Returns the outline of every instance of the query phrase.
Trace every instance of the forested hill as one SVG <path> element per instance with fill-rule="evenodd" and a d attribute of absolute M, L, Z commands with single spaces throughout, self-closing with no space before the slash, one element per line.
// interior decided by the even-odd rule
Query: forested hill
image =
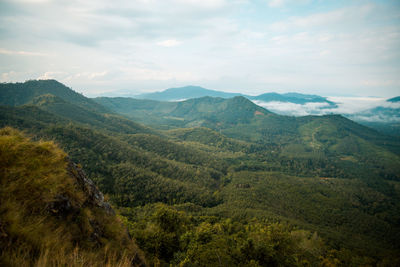
<path fill-rule="evenodd" d="M 65 93 L 50 89 L 32 96 L 31 89 L 27 88 L 27 104 L 0 106 L 0 127 L 9 126 L 22 130 L 37 140 L 52 140 L 68 153 L 72 161 L 80 163 L 87 174 L 106 195 L 119 212 L 151 264 L 171 265 L 188 264 L 209 266 L 218 261 L 224 266 L 288 266 L 312 264 L 372 265 L 397 262 L 400 249 L 400 177 L 399 140 L 383 135 L 340 116 L 323 116 L 291 117 L 275 115 L 240 96 L 229 99 L 207 97 L 180 102 L 164 102 L 118 98 L 103 98 L 95 100 L 102 111 L 85 108 L 81 101 L 93 101 L 78 94 L 83 100 L 63 97 L 71 89 L 64 87 Z M 155 126 L 158 130 L 139 124 L 137 120 Z M 0 94 L 10 95 L 10 90 L 0 90 Z M 23 83 L 19 93 L 23 95 Z M 11 86 L 4 83 L 1 88 Z"/>
<path fill-rule="evenodd" d="M 347 148 L 348 153 L 358 153 L 367 145 L 371 151 L 376 150 L 376 146 L 384 148 L 398 155 L 400 151 L 400 138 L 390 137 L 338 115 L 293 117 L 278 115 L 256 105 L 243 97 L 239 96 L 229 99 L 205 97 L 178 102 L 165 102 L 150 100 L 141 100 L 130 98 L 94 98 L 97 102 L 118 113 L 153 127 L 161 129 L 173 129 L 185 127 L 193 127 L 204 126 L 222 133 L 230 137 L 246 141 L 283 146 L 297 147 L 298 153 L 317 151 L 325 153 L 334 153 L 346 147 L 345 143 L 351 141 L 356 144 Z M 364 140 L 363 145 L 358 145 L 359 140 Z"/>
<path fill-rule="evenodd" d="M 105 130 L 125 132 L 126 133 L 151 132 L 152 130 L 116 114 L 111 111 L 107 108 L 84 96 L 76 92 L 62 84 L 54 80 L 32 80 L 22 83 L 6 83 L 0 84 L 0 105 L 7 106 L 24 106 L 26 110 L 40 108 L 37 112 L 47 111 L 64 119 L 80 123 L 81 124 Z M 35 111 L 30 114 L 25 114 L 32 119 L 29 121 L 35 121 Z M 28 108 L 29 105 L 33 108 Z"/>
<path fill-rule="evenodd" d="M 30 103 L 35 97 L 47 94 L 54 95 L 68 102 L 73 103 L 83 108 L 97 112 L 104 113 L 109 111 L 104 106 L 100 105 L 93 101 L 76 92 L 55 80 L 30 80 L 23 83 L 0 83 L 0 105 L 16 106 Z"/>
<path fill-rule="evenodd" d="M 336 105 L 334 102 L 328 100 L 324 97 L 323 97 L 316 95 L 312 95 L 296 93 L 287 93 L 283 94 L 273 93 L 267 93 L 256 96 L 248 96 L 246 97 L 252 100 L 256 100 L 266 102 L 271 102 L 275 101 L 282 102 L 286 102 L 298 104 L 313 103 L 326 103 L 330 105 L 332 107 Z"/>

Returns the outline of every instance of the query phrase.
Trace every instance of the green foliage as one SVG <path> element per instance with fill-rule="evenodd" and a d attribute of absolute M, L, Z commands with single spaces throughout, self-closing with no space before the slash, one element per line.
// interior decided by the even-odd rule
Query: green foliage
<path fill-rule="evenodd" d="M 173 207 L 157 204 L 137 209 L 122 209 L 122 215 L 127 216 L 130 232 L 147 254 L 148 259 L 153 263 L 165 266 L 172 264 L 178 266 L 310 266 L 315 266 L 322 262 L 327 251 L 325 246 L 316 233 L 291 229 L 283 224 L 263 222 L 255 220 L 246 223 L 242 223 L 228 219 L 213 217 L 197 216 L 193 217 Z"/>
<path fill-rule="evenodd" d="M 267 217 L 273 217 L 280 220 L 285 219 L 294 225 L 298 225 L 302 228 L 313 229 L 329 240 L 333 246 L 351 246 L 352 250 L 370 251 L 377 255 L 385 252 L 399 249 L 398 243 L 400 227 L 398 223 L 399 216 L 393 214 L 400 214 L 400 205 L 393 199 L 398 199 L 399 190 L 395 198 L 392 194 L 393 187 L 387 184 L 388 191 L 379 192 L 360 179 L 316 178 L 303 178 L 283 175 L 275 172 L 254 172 L 245 171 L 232 174 L 229 178 L 230 182 L 220 193 L 224 203 L 210 210 L 209 214 L 222 214 L 227 217 L 240 219 L 256 217 L 261 219 Z"/>
<path fill-rule="evenodd" d="M 0 126 L 11 126 L 26 131 L 36 139 L 55 140 L 75 162 L 80 162 L 88 175 L 125 214 L 131 230 L 153 264 L 192 266 L 216 265 L 239 266 L 282 265 L 374 265 L 381 259 L 383 264 L 396 263 L 399 248 L 400 176 L 399 139 L 383 135 L 340 116 L 285 117 L 273 114 L 240 97 L 231 99 L 203 98 L 180 102 L 163 102 L 117 98 L 95 99 L 109 109 L 166 131 L 153 130 L 106 110 L 100 111 L 82 105 L 91 99 L 67 97 L 68 93 L 55 90 L 31 93 L 30 83 L 18 84 L 19 95 L 26 91 L 25 101 L 13 100 L 12 105 L 29 104 L 15 107 L 0 106 Z M 10 97 L 11 91 L 0 91 Z M 324 246 L 319 235 L 326 241 Z"/>

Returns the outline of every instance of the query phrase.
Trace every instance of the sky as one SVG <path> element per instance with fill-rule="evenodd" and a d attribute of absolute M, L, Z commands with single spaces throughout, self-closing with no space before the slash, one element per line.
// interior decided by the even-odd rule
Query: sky
<path fill-rule="evenodd" d="M 0 0 L 0 82 L 20 82 L 31 79 L 56 79 L 77 91 L 89 96 L 100 95 L 105 92 L 126 91 L 141 93 L 188 85 L 198 85 L 210 89 L 255 95 L 267 92 L 296 92 L 316 94 L 324 96 L 372 96 L 386 98 L 400 95 L 400 1 L 345 0 L 141 0 Z"/>

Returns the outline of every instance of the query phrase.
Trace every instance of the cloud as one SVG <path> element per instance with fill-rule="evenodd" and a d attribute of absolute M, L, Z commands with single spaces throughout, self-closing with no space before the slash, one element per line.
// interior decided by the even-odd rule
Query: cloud
<path fill-rule="evenodd" d="M 278 7 L 282 6 L 285 2 L 284 0 L 270 0 L 269 2 L 268 0 L 268 5 L 271 7 Z"/>
<path fill-rule="evenodd" d="M 292 16 L 283 20 L 275 22 L 270 25 L 270 29 L 276 31 L 283 31 L 295 29 L 301 29 L 308 28 L 306 29 L 327 27 L 338 28 L 345 24 L 347 28 L 348 27 L 352 28 L 359 25 L 363 20 L 368 18 L 370 14 L 374 12 L 375 6 L 368 4 L 361 6 L 352 6 L 346 7 L 324 12 L 314 13 L 310 15 L 302 16 Z M 276 1 L 283 4 L 283 0 Z"/>
<path fill-rule="evenodd" d="M 256 104 L 278 114 L 285 115 L 295 116 L 318 115 L 326 114 L 329 113 L 323 110 L 330 106 L 330 104 L 325 102 L 317 103 L 319 102 L 311 102 L 303 104 L 300 104 L 285 102 L 274 101 L 270 102 L 256 101 L 252 101 Z"/>
<path fill-rule="evenodd" d="M 177 46 L 181 44 L 182 43 L 174 39 L 167 39 L 169 40 L 165 40 L 163 41 L 157 42 L 157 45 L 165 47 L 172 47 Z"/>
<path fill-rule="evenodd" d="M 48 54 L 38 52 L 20 51 L 9 50 L 0 48 L 0 54 L 8 55 L 12 55 L 29 56 L 45 56 Z"/>
<path fill-rule="evenodd" d="M 381 112 L 381 114 L 371 115 L 361 115 L 347 116 L 351 119 L 356 121 L 365 122 L 371 122 L 390 123 L 400 123 L 400 117 L 398 116 L 382 114 Z"/>
<path fill-rule="evenodd" d="M 174 1 L 178 4 L 185 5 L 189 5 L 197 8 L 201 8 L 212 9 L 221 8 L 227 5 L 227 1 L 223 0 L 176 0 Z"/>
<path fill-rule="evenodd" d="M 340 114 L 352 114 L 360 112 L 380 106 L 386 105 L 386 101 L 385 98 L 375 97 L 328 97 L 327 99 L 330 101 L 337 103 L 338 107 L 331 111 Z"/>
<path fill-rule="evenodd" d="M 311 1 L 309 0 L 268 0 L 268 6 L 274 8 L 283 7 L 287 5 L 302 5 L 307 4 Z"/>
<path fill-rule="evenodd" d="M 329 103 L 323 102 L 299 104 L 285 102 L 271 101 L 273 102 L 253 101 L 256 104 L 278 114 L 284 115 L 295 116 L 317 115 L 336 114 L 342 114 L 356 120 L 366 121 L 389 122 L 400 122 L 399 112 L 400 114 L 400 103 L 387 102 L 385 98 L 369 97 L 328 97 L 328 100 L 336 103 L 337 107 L 332 107 Z M 391 109 L 392 111 L 381 112 L 377 115 L 375 110 L 373 113 L 371 110 L 380 107 Z"/>
<path fill-rule="evenodd" d="M 37 79 L 41 80 L 56 79 L 60 79 L 58 80 L 64 79 L 67 75 L 68 77 L 68 73 L 61 71 L 49 71 L 44 73 L 38 77 L 37 78 Z"/>
<path fill-rule="evenodd" d="M 18 76 L 17 72 L 13 71 L 8 71 L 10 72 L 2 73 L 1 74 L 1 79 L 0 81 L 3 82 L 9 82 L 14 81 L 17 76 Z"/>

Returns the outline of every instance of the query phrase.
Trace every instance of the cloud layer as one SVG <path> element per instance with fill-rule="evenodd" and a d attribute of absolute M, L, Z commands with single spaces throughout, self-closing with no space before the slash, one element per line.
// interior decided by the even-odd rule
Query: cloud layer
<path fill-rule="evenodd" d="M 396 1 L 356 1 L 268 0 L 262 1 L 240 0 L 118 0 L 110 2 L 105 0 L 69 1 L 39 0 L 2 0 L 0 4 L 0 76 L 1 82 L 16 81 L 35 78 L 56 78 L 77 90 L 92 94 L 108 91 L 128 89 L 138 92 L 150 91 L 192 84 L 198 84 L 213 89 L 253 94 L 275 91 L 279 92 L 294 91 L 324 95 L 342 94 L 392 96 L 396 95 L 400 86 L 400 15 L 400 4 Z"/>
<path fill-rule="evenodd" d="M 356 121 L 377 122 L 400 122 L 400 103 L 396 102 L 397 103 L 387 102 L 385 98 L 369 97 L 328 97 L 328 100 L 334 102 L 338 105 L 334 108 L 327 103 L 313 103 L 299 104 L 283 102 L 272 102 L 252 101 L 256 104 L 278 114 L 284 115 L 295 116 L 341 114 L 347 116 Z"/>

